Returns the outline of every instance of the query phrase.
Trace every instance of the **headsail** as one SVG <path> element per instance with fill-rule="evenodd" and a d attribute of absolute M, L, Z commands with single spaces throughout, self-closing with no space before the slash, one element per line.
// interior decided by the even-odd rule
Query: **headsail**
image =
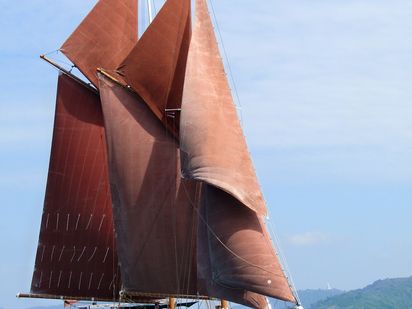
<path fill-rule="evenodd" d="M 118 71 L 123 76 L 127 84 L 131 86 L 159 118 L 166 121 L 165 114 L 165 109 L 173 109 L 180 108 L 186 64 L 187 54 L 189 46 L 191 33 L 190 0 L 168 0 L 130 53 L 119 67 Z M 179 122 L 171 121 L 177 124 Z"/>
<path fill-rule="evenodd" d="M 202 200 L 201 207 L 202 219 L 199 224 L 204 233 L 199 233 L 199 260 L 208 261 L 211 269 L 200 269 L 199 276 L 204 280 L 213 282 L 215 286 L 227 289 L 238 289 L 249 291 L 283 300 L 292 302 L 296 301 L 274 250 L 263 221 L 256 213 L 241 205 L 239 201 L 227 193 L 213 186 L 205 185 L 202 192 Z M 214 297 L 215 289 L 208 291 Z M 235 299 L 231 299 L 227 296 L 228 300 L 239 302 Z"/>
<path fill-rule="evenodd" d="M 205 0 L 196 0 L 196 21 L 190 46 L 183 97 L 181 119 L 181 131 L 180 138 L 181 148 L 184 153 L 183 170 L 186 177 L 207 182 L 227 192 L 236 198 L 243 204 L 260 214 L 266 214 L 266 209 L 255 173 L 247 148 L 225 73 Z"/>
<path fill-rule="evenodd" d="M 98 96 L 66 75 L 59 75 L 55 122 L 46 194 L 38 247 L 31 291 L 36 294 L 63 296 L 81 299 L 116 299 L 118 294 L 120 279 L 117 269 L 117 255 L 114 241 L 111 198 L 108 177 L 106 150 L 102 113 Z"/>
<path fill-rule="evenodd" d="M 198 258 L 203 264 L 199 269 L 199 278 L 207 283 L 208 295 L 219 297 L 222 293 L 218 288 L 237 290 L 254 292 L 258 294 L 270 296 L 287 301 L 296 302 L 295 298 L 281 267 L 261 217 L 267 211 L 247 148 L 228 84 L 205 0 L 196 0 L 196 21 L 189 51 L 183 97 L 180 133 L 180 142 L 183 162 L 182 166 L 184 177 L 204 182 L 201 207 L 202 219 L 199 223 L 200 229 L 198 245 Z M 262 302 L 262 297 L 255 294 L 244 295 L 250 297 L 254 295 L 256 301 Z M 228 300 L 240 302 L 238 298 L 232 298 L 229 292 Z M 242 301 L 248 301 L 246 297 Z"/>
<path fill-rule="evenodd" d="M 167 296 L 172 295 L 190 295 L 197 296 L 196 278 L 196 245 L 197 219 L 191 202 L 195 199 L 196 185 L 188 181 L 182 180 L 180 176 L 180 161 L 177 143 L 143 101 L 127 90 L 100 75 L 100 88 L 109 152 L 110 179 L 113 201 L 115 224 L 124 291 L 129 295 Z"/>
<path fill-rule="evenodd" d="M 121 61 L 126 57 L 137 41 L 137 0 L 100 0 L 97 4 L 72 34 L 65 42 L 60 49 L 77 67 L 95 86 L 98 86 L 96 71 L 97 68 L 103 68 L 109 70 L 114 70 Z"/>

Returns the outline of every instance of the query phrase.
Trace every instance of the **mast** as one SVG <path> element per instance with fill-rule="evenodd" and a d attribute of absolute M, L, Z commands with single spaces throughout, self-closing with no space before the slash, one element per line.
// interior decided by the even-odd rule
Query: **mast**
<path fill-rule="evenodd" d="M 226 300 L 221 300 L 221 309 L 229 309 L 228 301 Z"/>
<path fill-rule="evenodd" d="M 153 15 L 152 4 L 151 0 L 147 0 L 148 11 L 149 17 L 149 24 L 151 24 L 153 20 Z"/>
<path fill-rule="evenodd" d="M 175 309 L 175 298 L 171 297 L 170 299 L 169 297 L 169 309 Z"/>

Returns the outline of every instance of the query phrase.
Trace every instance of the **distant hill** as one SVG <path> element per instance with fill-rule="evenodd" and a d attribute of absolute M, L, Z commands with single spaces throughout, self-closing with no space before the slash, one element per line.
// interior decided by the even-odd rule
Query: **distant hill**
<path fill-rule="evenodd" d="M 318 289 L 316 290 L 304 290 L 298 291 L 298 294 L 301 301 L 305 309 L 310 309 L 313 304 L 320 301 L 325 300 L 331 297 L 343 294 L 345 292 L 344 291 L 336 289 Z"/>
<path fill-rule="evenodd" d="M 321 290 L 323 289 L 317 289 L 315 290 L 302 290 L 298 291 L 299 296 L 303 305 L 305 309 L 310 309 L 311 305 L 321 300 L 324 300 L 330 297 L 338 295 L 344 293 L 343 291 L 335 289 Z M 281 301 L 271 300 L 272 309 L 288 309 L 292 306 L 287 303 Z M 247 308 L 243 306 L 239 305 L 232 307 L 234 309 Z"/>
<path fill-rule="evenodd" d="M 412 277 L 407 278 L 389 279 L 377 281 L 370 285 L 362 289 L 352 291 L 318 302 L 311 307 L 311 309 L 402 309 L 412 309 Z"/>

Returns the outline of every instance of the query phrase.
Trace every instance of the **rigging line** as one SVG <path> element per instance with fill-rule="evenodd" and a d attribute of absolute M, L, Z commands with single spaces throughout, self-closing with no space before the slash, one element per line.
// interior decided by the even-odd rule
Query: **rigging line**
<path fill-rule="evenodd" d="M 275 229 L 274 223 L 270 219 L 268 216 L 266 221 L 269 223 L 269 232 L 272 236 L 274 243 L 276 250 L 277 248 L 279 258 L 284 271 L 285 271 L 286 275 L 286 279 L 287 279 L 294 296 L 299 304 L 301 303 L 300 297 L 299 296 L 291 273 L 285 256 L 282 249 L 281 248 L 280 244 L 280 240 L 277 236 Z"/>
<path fill-rule="evenodd" d="M 179 263 L 178 259 L 177 238 L 177 224 L 176 203 L 177 205 L 176 200 L 175 194 L 171 195 L 171 206 L 173 218 L 173 225 L 174 247 L 175 265 L 177 290 L 180 292 L 180 282 Z M 174 158 L 174 162 L 175 162 L 177 166 L 178 155 L 178 151 L 179 151 L 177 146 L 176 144 L 173 140 L 173 146 L 175 146 L 176 145 L 176 147 L 171 147 L 172 155 L 171 157 Z M 172 125 L 175 129 L 176 127 L 176 120 L 174 117 L 172 121 Z M 164 126 L 165 130 L 165 132 L 166 138 L 169 134 L 166 126 Z M 177 192 L 177 187 L 176 182 L 174 182 L 175 192 Z M 178 173 L 177 171 L 176 173 L 176 177 L 178 177 Z"/>
<path fill-rule="evenodd" d="M 213 230 L 199 211 L 191 199 L 190 195 L 187 191 L 185 186 L 183 186 L 185 190 L 185 192 L 190 202 L 190 203 L 195 210 L 197 212 L 198 216 L 205 225 L 214 238 L 230 253 L 234 256 L 248 265 L 259 269 L 263 271 L 278 277 L 282 277 L 282 275 L 277 274 L 251 262 L 240 256 L 227 246 Z"/>
<path fill-rule="evenodd" d="M 213 19 L 214 19 L 219 38 L 221 43 L 223 52 L 227 65 L 231 81 L 233 85 L 233 89 L 235 93 L 236 99 L 239 106 L 240 112 L 241 124 L 242 122 L 243 117 L 242 110 L 242 106 L 239 94 L 237 88 L 237 86 L 229 59 L 228 54 L 225 47 L 223 37 L 221 33 L 219 23 L 215 11 L 213 3 L 213 0 L 209 0 L 210 6 L 212 10 Z"/>

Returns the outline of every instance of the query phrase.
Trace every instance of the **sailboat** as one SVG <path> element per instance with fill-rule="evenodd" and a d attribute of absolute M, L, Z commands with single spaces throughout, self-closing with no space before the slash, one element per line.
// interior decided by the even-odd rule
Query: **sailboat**
<path fill-rule="evenodd" d="M 143 34 L 138 38 L 138 0 L 100 0 L 59 49 L 88 80 L 81 78 L 45 56 L 40 56 L 59 70 L 54 128 L 50 161 L 38 247 L 30 293 L 18 295 L 24 297 L 100 302 L 109 302 L 111 307 L 171 308 L 192 306 L 194 301 L 220 300 L 219 308 L 228 308 L 230 301 L 254 308 L 268 308 L 267 296 L 282 300 L 301 308 L 297 294 L 285 273 L 272 242 L 264 220 L 267 210 L 246 144 L 219 50 L 206 0 L 194 0 L 194 17 L 191 0 L 167 0 Z"/>

